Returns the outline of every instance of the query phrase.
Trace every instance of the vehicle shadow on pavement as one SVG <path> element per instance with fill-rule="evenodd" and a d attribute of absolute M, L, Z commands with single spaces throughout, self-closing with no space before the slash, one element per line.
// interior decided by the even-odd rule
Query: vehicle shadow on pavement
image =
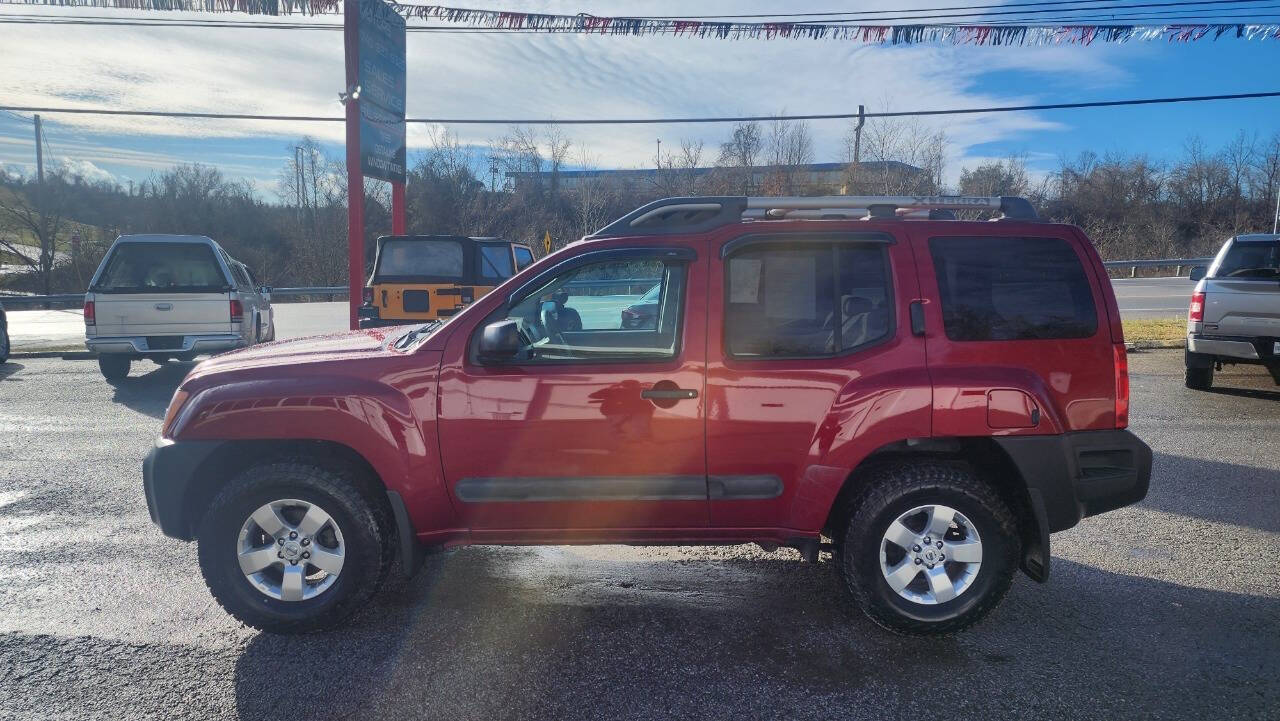
<path fill-rule="evenodd" d="M 1252 528 L 1273 533 L 1280 533 L 1280 468 L 1263 468 L 1160 453 L 1154 454 L 1151 486 L 1141 506 L 1169 513 Z"/>
<path fill-rule="evenodd" d="M 769 559 L 651 559 L 647 550 L 627 551 L 629 560 L 609 561 L 578 557 L 576 550 L 472 548 L 431 561 L 405 592 L 384 595 L 338 631 L 295 637 L 261 634 L 251 640 L 235 664 L 236 705 L 240 718 L 538 718 L 925 717 L 963 708 L 965 717 L 1195 717 L 1228 708 L 1241 715 L 1275 702 L 1272 679 L 1280 669 L 1280 640 L 1264 630 L 1280 624 L 1280 600 L 1194 588 L 1054 559 L 1052 582 L 1040 586 L 1019 575 L 1005 604 L 977 629 L 949 638 L 905 638 L 883 631 L 851 607 L 832 564 Z"/>
<path fill-rule="evenodd" d="M 1 364 L 0 365 L 0 381 L 13 379 L 12 377 L 24 368 L 22 364 L 11 361 Z M 21 380 L 20 378 L 13 380 Z"/>
<path fill-rule="evenodd" d="M 1253 388 L 1241 388 L 1217 386 L 1213 386 L 1207 390 L 1207 392 L 1224 395 L 1249 398 L 1263 400 L 1280 401 L 1280 390 L 1269 390 Z"/>
<path fill-rule="evenodd" d="M 115 386 L 112 401 L 157 419 L 163 419 L 165 412 L 174 392 L 191 369 L 195 366 L 195 362 L 185 362 L 173 361 L 157 366 L 150 361 L 135 361 L 133 371 L 129 377 Z"/>

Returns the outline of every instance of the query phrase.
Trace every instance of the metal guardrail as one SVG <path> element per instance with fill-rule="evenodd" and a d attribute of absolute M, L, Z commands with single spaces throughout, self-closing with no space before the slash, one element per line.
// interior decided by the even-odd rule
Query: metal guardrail
<path fill-rule="evenodd" d="M 1176 275 L 1182 276 L 1184 268 L 1212 264 L 1213 257 L 1196 258 L 1154 259 L 1104 261 L 1104 266 L 1109 269 L 1120 268 L 1130 268 L 1130 277 L 1135 277 L 1137 268 L 1158 267 L 1176 268 Z M 83 304 L 84 294 L 60 294 L 56 295 L 0 295 L 0 304 L 7 308 L 63 306 Z M 273 299 L 313 296 L 346 297 L 349 289 L 345 286 L 275 287 L 271 293 Z M 586 280 L 573 281 L 567 285 L 571 287 L 595 289 L 609 287 L 626 287 L 629 294 L 636 288 L 642 287 L 646 290 L 661 279 L 658 278 L 626 278 L 622 279 Z"/>
<path fill-rule="evenodd" d="M 1140 267 L 1171 267 L 1176 269 L 1175 276 L 1183 275 L 1183 267 L 1207 266 L 1213 262 L 1214 257 L 1206 257 L 1202 258 L 1163 259 L 1143 260 L 1103 261 L 1106 268 L 1130 268 L 1130 278 L 1136 277 L 1136 270 Z"/>

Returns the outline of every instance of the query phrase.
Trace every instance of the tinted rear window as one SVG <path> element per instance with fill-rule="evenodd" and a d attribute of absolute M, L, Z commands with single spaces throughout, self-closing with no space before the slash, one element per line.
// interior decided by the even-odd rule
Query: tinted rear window
<path fill-rule="evenodd" d="M 228 284 L 212 248 L 207 245 L 196 243 L 151 243 L 125 242 L 116 246 L 93 290 L 97 292 L 214 292 L 223 290 Z"/>
<path fill-rule="evenodd" d="M 514 274 L 512 255 L 510 246 L 504 245 L 481 245 L 478 260 L 480 267 L 480 277 L 485 278 L 505 280 Z"/>
<path fill-rule="evenodd" d="M 966 341 L 1072 338 L 1091 337 L 1097 330 L 1097 315 L 1088 281 L 1077 254 L 1065 240 L 1053 238 L 960 237 L 931 239 L 930 244 L 940 294 L 946 336 L 951 340 Z"/>
<path fill-rule="evenodd" d="M 462 280 L 464 268 L 464 255 L 461 242 L 448 240 L 390 240 L 384 242 L 380 250 L 375 280 L 385 281 L 398 279 L 409 281 L 420 278 L 436 278 Z"/>
<path fill-rule="evenodd" d="M 1214 278 L 1265 279 L 1273 280 L 1280 276 L 1280 241 L 1246 241 L 1234 240 L 1231 244 L 1214 274 Z"/>

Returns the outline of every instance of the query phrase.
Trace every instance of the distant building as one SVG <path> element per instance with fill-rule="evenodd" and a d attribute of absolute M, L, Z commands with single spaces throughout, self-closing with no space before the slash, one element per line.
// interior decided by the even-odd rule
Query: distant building
<path fill-rule="evenodd" d="M 776 196 L 781 189 L 799 195 L 841 194 L 846 192 L 851 163 L 829 162 L 792 166 L 756 166 L 751 168 L 749 178 L 742 168 L 704 167 L 689 169 L 655 169 L 562 170 L 557 174 L 560 187 L 565 190 L 572 190 L 590 182 L 608 182 L 626 186 L 663 189 L 697 187 L 701 193 L 710 190 L 748 194 L 766 192 Z M 859 186 L 878 175 L 910 176 L 926 172 L 919 168 L 899 161 L 876 161 L 858 163 Z M 506 173 L 507 188 L 518 191 L 530 184 L 545 184 L 551 182 L 552 172 L 515 171 Z"/>

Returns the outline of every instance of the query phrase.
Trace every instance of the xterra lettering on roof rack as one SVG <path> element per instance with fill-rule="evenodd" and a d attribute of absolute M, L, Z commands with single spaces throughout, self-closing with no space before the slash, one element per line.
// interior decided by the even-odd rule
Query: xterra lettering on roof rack
<path fill-rule="evenodd" d="M 1000 212 L 998 219 L 1037 220 L 1037 213 L 1026 198 L 1006 196 L 858 196 L 768 197 L 721 196 L 717 197 L 681 197 L 660 199 L 639 208 L 588 237 L 595 238 L 631 235 L 656 235 L 703 232 L 745 220 L 809 219 L 873 219 L 902 218 L 955 219 L 955 210 L 983 210 Z"/>

